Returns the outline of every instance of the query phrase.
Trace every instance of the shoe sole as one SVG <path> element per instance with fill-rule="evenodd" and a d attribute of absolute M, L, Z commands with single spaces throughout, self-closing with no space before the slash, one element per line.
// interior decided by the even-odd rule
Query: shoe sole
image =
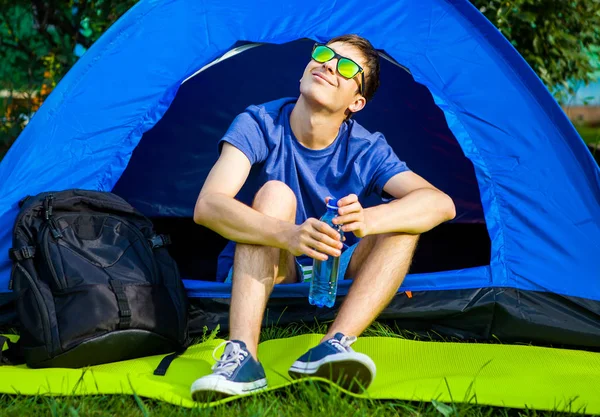
<path fill-rule="evenodd" d="M 353 393 L 362 393 L 369 387 L 375 377 L 376 369 L 374 362 L 366 355 L 354 352 L 355 353 L 343 353 L 332 355 L 319 361 L 309 363 L 297 361 L 291 366 L 288 372 L 293 379 L 297 379 L 309 377 L 319 377 L 327 379 L 335 383 L 341 387 Z"/>
<path fill-rule="evenodd" d="M 204 377 L 194 382 L 191 387 L 191 395 L 193 400 L 199 402 L 211 402 L 221 400 L 233 396 L 251 394 L 263 390 L 267 388 L 267 379 L 262 379 L 251 382 L 244 383 L 234 382 L 223 379 Z"/>

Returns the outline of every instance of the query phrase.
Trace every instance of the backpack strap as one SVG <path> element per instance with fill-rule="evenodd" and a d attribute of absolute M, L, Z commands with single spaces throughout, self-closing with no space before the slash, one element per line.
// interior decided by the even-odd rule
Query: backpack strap
<path fill-rule="evenodd" d="M 25 363 L 24 357 L 21 352 L 21 346 L 19 341 L 13 342 L 8 338 L 4 336 L 0 335 L 0 365 L 16 365 Z M 3 350 L 5 342 L 8 346 L 9 349 Z"/>
<path fill-rule="evenodd" d="M 131 309 L 121 280 L 114 280 L 110 280 L 110 285 L 114 292 L 116 296 L 118 305 L 119 313 L 119 318 L 118 329 L 122 330 L 130 328 L 131 322 L 131 315 L 132 317 Z"/>
<path fill-rule="evenodd" d="M 179 356 L 184 353 L 191 344 L 191 339 L 188 339 L 181 348 L 174 352 L 170 354 L 165 356 L 154 371 L 153 374 L 159 376 L 164 376 L 172 362 Z"/>
<path fill-rule="evenodd" d="M 19 263 L 27 259 L 33 258 L 36 252 L 36 248 L 33 246 L 25 246 L 18 249 L 9 249 L 8 253 L 9 259 L 15 263 Z M 14 277 L 12 272 L 8 284 L 8 289 L 13 291 Z"/>

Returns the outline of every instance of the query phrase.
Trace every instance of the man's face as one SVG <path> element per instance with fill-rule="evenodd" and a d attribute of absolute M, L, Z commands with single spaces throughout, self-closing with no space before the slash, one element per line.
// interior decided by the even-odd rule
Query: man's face
<path fill-rule="evenodd" d="M 301 81 L 300 88 L 301 94 L 307 99 L 318 103 L 334 112 L 342 111 L 349 109 L 353 112 L 359 111 L 364 105 L 364 99 L 359 93 L 361 78 L 360 74 L 351 79 L 347 79 L 340 75 L 337 69 L 338 58 L 335 58 L 322 64 L 311 59 L 304 71 Z M 366 63 L 359 49 L 352 45 L 341 42 L 336 42 L 327 45 L 337 53 L 354 61 L 360 65 L 363 69 L 366 68 Z M 369 75 L 365 72 L 365 79 Z"/>

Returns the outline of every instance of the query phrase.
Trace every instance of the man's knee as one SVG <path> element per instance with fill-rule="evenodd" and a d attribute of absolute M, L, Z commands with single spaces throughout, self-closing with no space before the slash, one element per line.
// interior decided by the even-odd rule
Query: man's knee
<path fill-rule="evenodd" d="M 371 235 L 362 238 L 351 260 L 351 265 L 354 272 L 370 257 L 379 254 L 396 258 L 396 254 L 400 256 L 396 259 L 403 259 L 407 258 L 412 259 L 415 251 L 418 239 L 420 235 L 413 235 L 402 233 L 386 233 Z"/>
<path fill-rule="evenodd" d="M 264 214 L 283 219 L 295 220 L 296 208 L 297 203 L 296 198 L 292 190 L 284 183 L 280 181 L 272 180 L 265 183 L 256 194 L 252 206 L 256 210 Z"/>
<path fill-rule="evenodd" d="M 353 278 L 368 259 L 373 257 L 373 255 L 379 255 L 403 261 L 411 262 L 420 235 L 413 235 L 402 233 L 387 233 L 383 234 L 370 235 L 362 238 L 352 256 L 347 270 L 345 276 L 347 278 Z"/>
<path fill-rule="evenodd" d="M 403 258 L 411 260 L 415 252 L 420 235 L 416 235 L 403 233 L 387 233 L 378 235 L 377 246 L 385 248 L 386 252 L 389 251 L 394 254 L 400 255 Z"/>
<path fill-rule="evenodd" d="M 386 233 L 368 236 L 374 238 L 376 243 L 380 243 L 384 242 L 386 243 L 390 242 L 399 247 L 405 249 L 415 247 L 420 235 L 416 235 L 403 233 L 394 233 Z"/>

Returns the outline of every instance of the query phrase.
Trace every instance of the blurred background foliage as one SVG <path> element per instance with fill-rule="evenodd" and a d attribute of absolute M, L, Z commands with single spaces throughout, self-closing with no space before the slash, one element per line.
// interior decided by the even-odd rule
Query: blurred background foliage
<path fill-rule="evenodd" d="M 492 0 L 470 0 L 501 32 L 521 54 L 559 101 L 574 93 L 574 88 L 582 82 L 587 83 L 597 80 L 599 67 L 598 57 L 600 42 L 600 0 L 516 0 L 512 1 Z"/>
<path fill-rule="evenodd" d="M 85 52 L 108 28 L 108 27 L 137 2 L 130 0 L 0 0 L 0 157 L 4 154 L 32 116 L 59 81 Z"/>
<path fill-rule="evenodd" d="M 130 0 L 0 0 L 0 159 L 51 91 L 77 60 L 112 24 L 137 1 Z M 491 21 L 525 58 L 559 102 L 563 102 L 575 93 L 578 87 L 595 81 L 600 73 L 599 55 L 600 35 L 600 0 L 470 0 L 474 5 Z"/>

